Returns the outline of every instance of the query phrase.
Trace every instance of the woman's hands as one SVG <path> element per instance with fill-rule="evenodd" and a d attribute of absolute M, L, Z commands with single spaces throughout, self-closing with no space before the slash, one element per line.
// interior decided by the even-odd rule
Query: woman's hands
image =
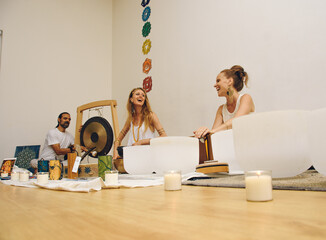
<path fill-rule="evenodd" d="M 139 145 L 137 146 L 142 145 L 140 141 L 142 140 L 139 141 L 134 143 L 133 142 L 132 146 L 136 146 Z"/>
<path fill-rule="evenodd" d="M 205 127 L 200 127 L 200 128 L 193 132 L 194 133 L 196 138 L 201 138 L 205 136 L 210 133 L 210 131 L 207 127 L 203 126 Z"/>
<path fill-rule="evenodd" d="M 150 143 L 150 139 L 141 139 L 143 140 L 139 140 L 139 141 L 132 144 L 132 146 L 147 145 L 151 144 Z"/>

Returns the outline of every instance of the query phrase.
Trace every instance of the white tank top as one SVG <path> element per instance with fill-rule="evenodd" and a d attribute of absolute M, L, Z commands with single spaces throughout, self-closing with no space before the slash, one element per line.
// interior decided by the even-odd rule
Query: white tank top
<path fill-rule="evenodd" d="M 144 122 L 141 126 L 139 130 L 139 136 L 138 134 L 138 130 L 139 126 L 134 126 L 134 128 L 133 129 L 133 124 L 131 121 L 129 136 L 128 142 L 127 146 L 131 146 L 134 142 L 135 144 L 135 139 L 137 140 L 138 137 L 138 141 L 144 139 L 150 139 L 155 137 L 155 132 L 152 132 L 148 126 L 148 129 L 145 131 L 147 132 L 144 132 L 145 128 Z"/>
<path fill-rule="evenodd" d="M 222 113 L 223 121 L 224 123 L 235 116 L 236 112 L 237 112 L 240 105 L 240 100 L 243 95 L 244 94 L 240 94 L 237 100 L 236 106 L 234 111 L 231 113 L 229 112 L 227 108 L 227 104 L 224 104 L 222 109 Z"/>

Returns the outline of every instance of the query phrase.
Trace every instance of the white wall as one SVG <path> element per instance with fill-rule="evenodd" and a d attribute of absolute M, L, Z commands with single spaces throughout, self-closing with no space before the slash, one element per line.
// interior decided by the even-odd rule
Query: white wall
<path fill-rule="evenodd" d="M 69 131 L 75 134 L 76 110 L 78 106 L 95 100 L 112 99 L 112 0 L 0 0 L 0 28 L 3 32 L 2 54 L 0 74 L 0 159 L 7 157 L 13 157 L 17 145 L 26 145 L 43 144 L 46 133 L 49 129 L 55 127 L 58 114 L 63 111 L 71 112 L 72 121 Z"/>
<path fill-rule="evenodd" d="M 152 13 L 149 19 L 153 27 L 149 37 L 152 41 L 152 49 L 148 56 L 143 55 L 141 49 L 144 39 L 141 34 L 143 23 L 141 16 L 143 9 L 141 1 L 119 0 L 0 0 L 0 29 L 4 30 L 3 37 L 0 76 L 0 159 L 13 156 L 16 145 L 43 144 L 45 133 L 56 124 L 56 117 L 62 111 L 72 112 L 72 124 L 69 130 L 74 133 L 76 107 L 85 103 L 102 99 L 117 99 L 120 129 L 126 117 L 125 106 L 130 89 L 142 85 L 142 81 L 146 76 L 142 71 L 142 64 L 146 56 L 153 59 L 153 68 L 150 73 L 153 78 L 153 89 L 149 94 L 151 104 L 169 135 L 191 135 L 193 130 L 202 125 L 212 125 L 218 105 L 224 103 L 225 99 L 218 99 L 213 85 L 217 74 L 223 69 L 236 64 L 241 64 L 250 75 L 250 87 L 248 91 L 252 94 L 258 112 L 282 109 L 313 109 L 325 107 L 323 96 L 326 82 L 323 78 L 326 65 L 325 33 L 326 19 L 324 12 L 326 4 L 323 0 L 279 0 L 273 1 L 251 0 L 150 0 Z"/>
<path fill-rule="evenodd" d="M 212 126 L 216 111 L 219 105 L 225 102 L 224 98 L 219 99 L 213 86 L 218 73 L 222 70 L 236 64 L 242 65 L 250 76 L 250 87 L 247 91 L 253 96 L 257 112 L 285 109 L 316 109 L 326 106 L 324 94 L 326 87 L 325 73 L 326 65 L 326 33 L 326 17 L 324 13 L 326 2 L 322 0 L 279 0 L 273 1 L 251 0 L 166 0 L 162 1 L 152 0 L 149 5 L 152 10 L 149 20 L 153 26 L 149 37 L 153 43 L 149 56 L 153 61 L 153 69 L 149 72 L 153 79 L 153 89 L 148 95 L 154 111 L 158 114 L 168 135 L 191 135 L 193 130 L 202 125 Z M 124 122 L 126 115 L 125 106 L 129 92 L 134 87 L 142 85 L 142 81 L 146 76 L 142 71 L 142 63 L 147 56 L 143 55 L 141 49 L 144 39 L 141 34 L 143 23 L 141 16 L 143 9 L 139 1 L 119 0 L 113 2 L 113 98 L 118 99 L 120 127 Z"/>

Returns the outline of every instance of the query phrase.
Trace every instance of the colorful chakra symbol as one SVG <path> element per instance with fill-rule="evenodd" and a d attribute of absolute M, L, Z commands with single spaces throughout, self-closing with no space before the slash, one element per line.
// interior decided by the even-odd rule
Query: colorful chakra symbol
<path fill-rule="evenodd" d="M 149 18 L 151 13 L 151 9 L 148 5 L 143 11 L 142 15 L 142 19 L 145 23 Z"/>
<path fill-rule="evenodd" d="M 150 77 L 146 77 L 143 81 L 143 89 L 147 92 L 151 91 L 152 89 L 152 78 Z"/>
<path fill-rule="evenodd" d="M 146 22 L 143 27 L 142 32 L 143 37 L 147 37 L 149 34 L 151 30 L 151 23 L 150 22 Z"/>
<path fill-rule="evenodd" d="M 142 0 L 141 6 L 142 5 L 144 7 L 149 4 L 150 0 Z"/>
<path fill-rule="evenodd" d="M 146 39 L 148 40 L 145 40 L 142 47 L 142 51 L 144 55 L 147 55 L 150 51 L 151 47 L 151 43 L 150 39 Z"/>
<path fill-rule="evenodd" d="M 151 70 L 152 66 L 152 60 L 147 58 L 146 58 L 143 64 L 143 72 L 147 74 L 149 74 L 147 73 Z"/>

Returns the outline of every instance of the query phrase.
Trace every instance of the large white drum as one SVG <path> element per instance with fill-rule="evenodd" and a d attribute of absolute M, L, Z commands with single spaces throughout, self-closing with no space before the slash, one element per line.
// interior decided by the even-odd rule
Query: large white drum
<path fill-rule="evenodd" d="M 308 134 L 310 146 L 310 149 L 309 154 L 314 167 L 316 170 L 324 175 L 326 175 L 326 123 L 326 108 L 322 109 L 321 109 L 313 111 L 309 114 L 309 118 L 310 122 L 308 124 Z"/>
<path fill-rule="evenodd" d="M 233 128 L 234 142 L 236 158 L 240 166 L 244 170 L 272 170 L 272 176 L 281 178 L 284 177 L 291 177 L 300 174 L 309 168 L 313 164 L 309 158 L 309 151 L 307 125 L 307 118 L 309 111 L 290 110 L 288 111 L 279 111 L 259 113 L 252 114 L 240 117 L 233 120 Z"/>

